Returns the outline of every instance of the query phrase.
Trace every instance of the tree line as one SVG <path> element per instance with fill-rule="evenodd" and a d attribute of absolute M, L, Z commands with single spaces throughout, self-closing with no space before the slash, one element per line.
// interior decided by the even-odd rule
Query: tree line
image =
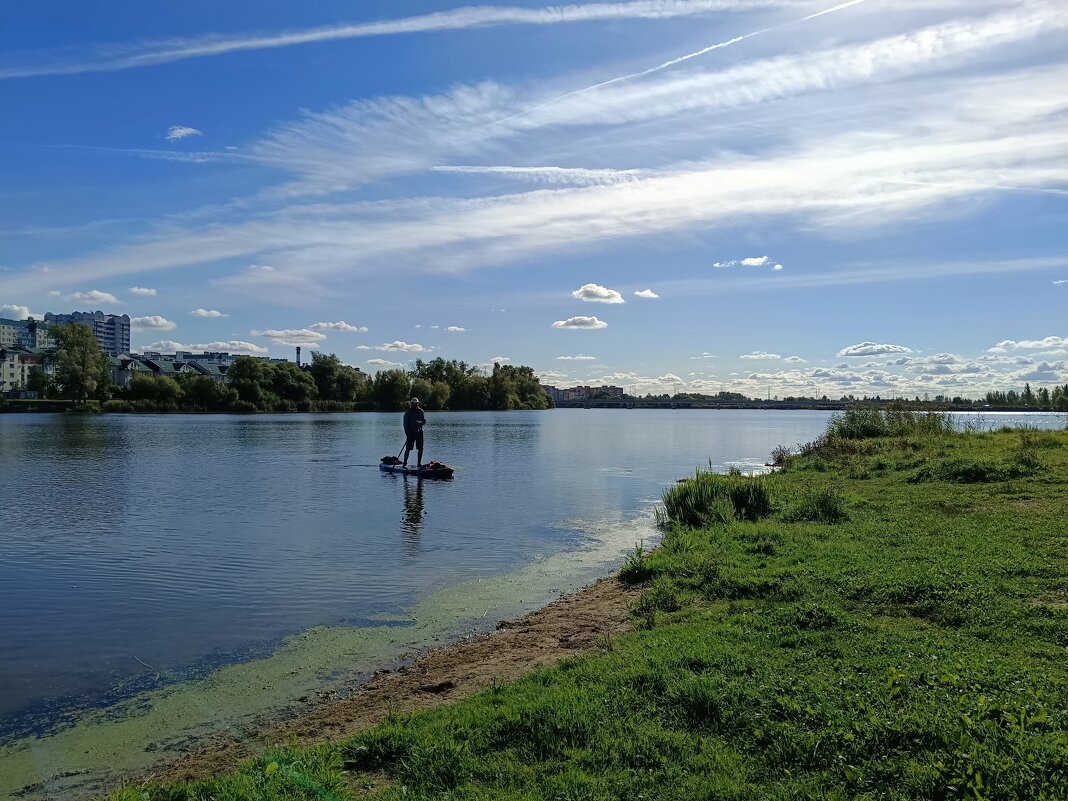
<path fill-rule="evenodd" d="M 312 353 L 312 361 L 302 368 L 291 362 L 274 362 L 247 356 L 238 357 L 226 372 L 226 383 L 199 373 L 177 373 L 173 377 L 136 373 L 126 387 L 113 385 L 109 364 L 89 326 L 77 323 L 54 328 L 52 333 L 57 343 L 51 377 L 38 368 L 31 369 L 26 388 L 38 392 L 39 397 L 63 398 L 82 404 L 99 404 L 104 411 L 207 411 L 214 412 L 339 411 L 362 410 L 396 411 L 407 407 L 410 397 L 418 397 L 427 410 L 504 410 L 549 408 L 552 403 L 531 367 L 495 364 L 490 374 L 463 361 L 438 358 L 429 361 L 417 360 L 413 370 L 384 370 L 372 376 L 342 362 L 335 354 Z"/>

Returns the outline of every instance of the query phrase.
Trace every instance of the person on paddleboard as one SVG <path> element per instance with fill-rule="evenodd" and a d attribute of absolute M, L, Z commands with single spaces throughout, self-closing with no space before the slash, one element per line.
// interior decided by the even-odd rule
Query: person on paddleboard
<path fill-rule="evenodd" d="M 410 407 L 403 415 L 403 425 L 406 438 L 403 462 L 403 466 L 407 467 L 410 453 L 413 447 L 417 448 L 417 468 L 421 468 L 424 448 L 423 429 L 425 422 L 425 415 L 418 398 L 412 397 L 410 401 Z"/>

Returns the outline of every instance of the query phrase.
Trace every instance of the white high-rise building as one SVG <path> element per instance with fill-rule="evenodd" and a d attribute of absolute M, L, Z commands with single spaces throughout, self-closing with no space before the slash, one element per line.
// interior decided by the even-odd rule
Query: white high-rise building
<path fill-rule="evenodd" d="M 106 315 L 100 311 L 93 312 L 75 312 L 68 314 L 45 313 L 45 321 L 52 325 L 63 325 L 71 323 L 81 323 L 90 325 L 104 354 L 112 356 L 129 353 L 130 345 L 131 321 L 129 315 Z"/>

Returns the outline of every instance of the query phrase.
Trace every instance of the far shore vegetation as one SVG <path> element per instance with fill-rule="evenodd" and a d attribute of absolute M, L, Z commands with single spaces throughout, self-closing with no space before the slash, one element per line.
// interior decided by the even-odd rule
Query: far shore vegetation
<path fill-rule="evenodd" d="M 1068 430 L 957 431 L 944 415 L 858 408 L 836 416 L 817 442 L 773 454 L 779 468 L 766 476 L 702 471 L 666 490 L 662 503 L 663 542 L 651 553 L 637 546 L 618 577 L 643 589 L 631 610 L 633 632 L 600 640 L 598 648 L 455 704 L 401 715 L 345 740 L 273 749 L 231 773 L 179 785 L 132 784 L 112 795 L 112 801 L 199 799 L 630 799 L 755 801 L 767 799 L 1014 800 L 1068 798 L 1068 599 L 1064 580 L 1068 565 Z"/>
<path fill-rule="evenodd" d="M 58 347 L 49 355 L 53 376 L 36 366 L 29 371 L 24 389 L 37 394 L 35 399 L 0 399 L 0 411 L 164 412 L 207 413 L 396 411 L 406 407 L 408 398 L 418 396 L 426 410 L 539 410 L 554 406 L 532 367 L 495 363 L 490 371 L 455 359 L 416 360 L 410 370 L 392 369 L 380 371 L 371 376 L 341 361 L 336 355 L 313 352 L 311 362 L 300 366 L 291 362 L 244 356 L 238 357 L 222 379 L 208 375 L 179 373 L 173 375 L 135 374 L 126 386 L 114 385 L 109 365 L 88 325 L 75 323 L 52 328 Z M 977 399 L 943 395 L 890 399 L 849 394 L 839 397 L 795 395 L 774 400 L 792 408 L 840 408 L 844 405 L 902 405 L 912 409 L 960 410 L 1068 411 L 1068 385 L 1036 389 L 1026 383 L 1022 390 L 992 391 Z M 643 400 L 686 402 L 697 408 L 771 403 L 736 392 L 725 390 L 712 394 L 681 392 L 671 395 L 645 395 Z M 633 397 L 613 398 L 606 393 L 593 393 L 583 401 L 622 401 Z"/>

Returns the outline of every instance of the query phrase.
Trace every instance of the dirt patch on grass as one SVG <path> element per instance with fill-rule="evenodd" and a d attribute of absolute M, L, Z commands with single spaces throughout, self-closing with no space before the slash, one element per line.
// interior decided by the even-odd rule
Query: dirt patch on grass
<path fill-rule="evenodd" d="M 348 737 L 383 720 L 387 715 L 407 713 L 463 699 L 495 683 L 509 682 L 534 669 L 550 665 L 593 645 L 605 634 L 617 634 L 631 629 L 627 607 L 640 593 L 640 588 L 628 587 L 614 578 L 602 580 L 515 621 L 501 622 L 496 632 L 429 651 L 395 672 L 380 672 L 353 695 L 326 700 L 285 720 L 272 722 L 243 740 L 221 738 L 145 778 L 154 783 L 194 780 L 233 769 L 241 761 L 262 752 L 267 746 L 295 742 L 305 744 Z"/>

